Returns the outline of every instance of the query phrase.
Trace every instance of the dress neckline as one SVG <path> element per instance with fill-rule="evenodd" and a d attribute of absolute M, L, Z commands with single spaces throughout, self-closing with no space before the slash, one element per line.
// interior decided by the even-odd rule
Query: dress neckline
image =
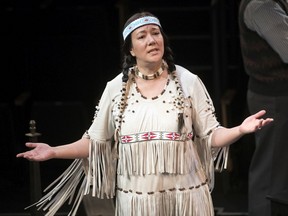
<path fill-rule="evenodd" d="M 145 99 L 146 100 L 155 100 L 162 96 L 166 91 L 168 84 L 169 86 L 170 80 L 169 76 L 168 75 L 166 83 L 163 89 L 160 94 L 157 95 L 152 97 L 147 97 L 141 93 L 141 92 L 134 78 L 133 77 L 133 82 L 135 86 L 136 91 L 139 95 L 140 93 L 141 98 Z"/>

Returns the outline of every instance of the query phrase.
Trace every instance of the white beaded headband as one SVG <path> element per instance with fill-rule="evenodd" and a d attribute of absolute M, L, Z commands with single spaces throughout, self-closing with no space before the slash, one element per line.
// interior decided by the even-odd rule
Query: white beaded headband
<path fill-rule="evenodd" d="M 135 20 L 128 25 L 124 30 L 123 33 L 123 38 L 125 42 L 126 37 L 133 31 L 137 28 L 142 26 L 144 25 L 151 24 L 155 24 L 161 27 L 160 21 L 155 17 L 150 16 L 146 16 Z"/>

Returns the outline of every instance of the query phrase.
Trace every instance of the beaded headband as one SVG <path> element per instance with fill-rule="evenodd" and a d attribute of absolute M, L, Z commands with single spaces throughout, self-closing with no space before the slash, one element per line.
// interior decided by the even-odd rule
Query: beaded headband
<path fill-rule="evenodd" d="M 128 25 L 123 31 L 123 39 L 125 40 L 128 35 L 137 28 L 142 26 L 144 25 L 151 24 L 155 24 L 161 27 L 160 21 L 155 17 L 150 16 L 146 16 L 135 20 Z"/>

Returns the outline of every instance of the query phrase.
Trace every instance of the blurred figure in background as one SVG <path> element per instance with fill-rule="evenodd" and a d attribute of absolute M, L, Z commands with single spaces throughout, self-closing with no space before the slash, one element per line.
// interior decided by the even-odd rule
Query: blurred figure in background
<path fill-rule="evenodd" d="M 288 29 L 287 0 L 242 0 L 239 7 L 239 20 L 240 42 L 245 70 L 249 77 L 247 96 L 248 107 L 251 113 L 263 108 L 267 111 L 266 115 L 275 119 L 275 123 L 270 125 L 255 133 L 255 140 L 256 144 L 249 171 L 249 216 L 266 216 L 271 215 L 271 204 L 268 197 L 272 197 L 279 200 L 288 199 L 288 159 L 287 155 L 288 149 L 288 49 Z"/>

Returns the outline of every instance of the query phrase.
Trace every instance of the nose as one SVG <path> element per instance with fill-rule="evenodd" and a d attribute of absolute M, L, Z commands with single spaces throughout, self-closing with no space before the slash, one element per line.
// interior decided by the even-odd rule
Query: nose
<path fill-rule="evenodd" d="M 147 45 L 151 45 L 155 44 L 155 40 L 153 36 L 154 35 L 149 34 L 147 38 Z"/>

